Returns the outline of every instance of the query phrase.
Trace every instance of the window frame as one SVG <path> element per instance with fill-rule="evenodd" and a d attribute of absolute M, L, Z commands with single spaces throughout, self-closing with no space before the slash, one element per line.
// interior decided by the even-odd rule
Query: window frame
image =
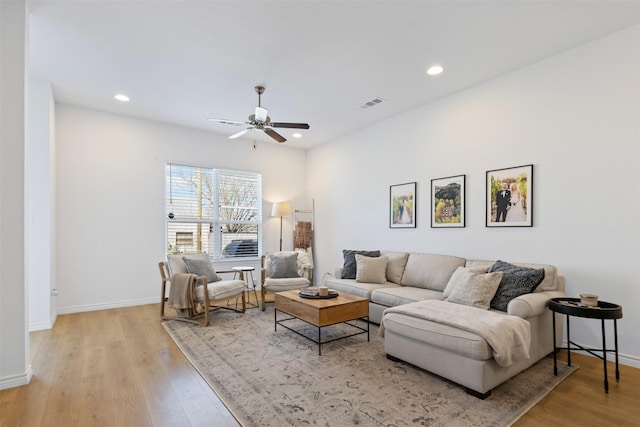
<path fill-rule="evenodd" d="M 262 174 L 257 172 L 215 167 L 205 165 L 166 161 L 164 165 L 165 243 L 165 254 L 180 253 L 189 254 L 198 253 L 198 246 L 194 243 L 195 248 L 183 250 L 183 245 L 178 243 L 178 233 L 193 232 L 193 241 L 197 239 L 196 233 L 200 232 L 200 242 L 207 241 L 206 246 L 200 246 L 200 253 L 207 253 L 213 262 L 249 261 L 259 259 L 262 252 L 263 229 L 262 212 Z M 221 217 L 221 213 L 224 208 L 220 204 L 221 190 L 224 178 L 228 180 L 229 176 L 245 179 L 255 186 L 254 206 L 244 206 L 230 205 L 232 209 L 240 209 L 255 210 L 255 215 L 249 220 L 226 219 Z M 179 191 L 181 195 L 173 195 L 177 190 L 173 181 L 177 179 L 188 180 L 172 170 L 176 167 L 181 168 L 186 171 L 190 172 L 192 177 L 196 175 L 197 171 L 204 172 L 211 177 L 209 196 L 200 195 L 199 209 L 201 214 L 204 201 L 208 201 L 206 209 L 206 216 L 198 218 L 188 212 L 183 215 L 177 216 L 175 212 L 181 208 L 174 205 L 174 200 L 181 199 L 184 205 L 181 210 L 188 211 L 193 210 L 193 204 L 199 205 L 197 196 L 191 201 L 183 202 L 198 192 L 202 192 L 202 187 L 198 190 L 188 189 Z M 232 233 L 224 233 L 223 227 L 230 224 L 246 224 L 250 226 L 255 226 L 255 240 L 257 240 L 257 254 L 248 256 L 233 256 L 225 257 L 223 251 L 226 246 L 235 240 L 254 240 L 228 238 Z M 196 226 L 196 231 L 192 231 L 187 228 L 180 229 L 178 224 L 199 224 L 209 228 L 208 234 Z M 208 239 L 202 239 L 206 234 Z M 170 239 L 173 232 L 174 238 Z"/>

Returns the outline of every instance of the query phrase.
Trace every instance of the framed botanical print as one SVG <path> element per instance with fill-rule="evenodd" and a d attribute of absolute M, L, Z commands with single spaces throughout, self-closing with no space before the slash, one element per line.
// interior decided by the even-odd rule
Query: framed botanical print
<path fill-rule="evenodd" d="M 533 223 L 533 165 L 520 166 L 488 171 L 486 173 L 486 227 L 531 227 Z"/>
<path fill-rule="evenodd" d="M 390 228 L 416 228 L 416 182 L 394 185 L 390 185 L 390 204 L 389 208 L 390 214 Z"/>
<path fill-rule="evenodd" d="M 443 178 L 431 179 L 431 228 L 439 228 L 465 227 L 465 175 L 460 175 Z"/>

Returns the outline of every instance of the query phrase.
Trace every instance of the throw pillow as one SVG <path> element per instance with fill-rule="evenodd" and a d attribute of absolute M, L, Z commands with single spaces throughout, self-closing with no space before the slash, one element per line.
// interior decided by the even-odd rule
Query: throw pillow
<path fill-rule="evenodd" d="M 474 273 L 470 272 L 465 277 L 466 280 L 460 282 L 454 287 L 446 301 L 475 307 L 487 310 L 490 306 L 490 303 L 500 283 L 502 276 L 502 272 L 486 273 Z"/>
<path fill-rule="evenodd" d="M 402 279 L 403 274 L 409 257 L 408 253 L 395 252 L 387 251 L 381 251 L 381 256 L 386 256 L 388 259 L 386 275 L 388 281 L 398 284 L 400 284 Z"/>
<path fill-rule="evenodd" d="M 386 272 L 388 260 L 387 256 L 375 257 L 369 257 L 355 253 L 355 258 L 357 267 L 356 278 L 356 282 L 374 283 L 381 284 L 386 282 Z"/>
<path fill-rule="evenodd" d="M 463 284 L 467 282 L 471 276 L 482 274 L 486 274 L 488 272 L 488 268 L 477 267 L 473 268 L 468 268 L 460 266 L 455 270 L 443 292 L 443 297 L 448 298 L 454 288 L 460 284 Z"/>
<path fill-rule="evenodd" d="M 298 252 L 290 252 L 286 253 L 274 254 L 270 256 L 272 272 L 270 278 L 291 278 L 298 277 L 297 266 L 297 262 Z"/>
<path fill-rule="evenodd" d="M 343 250 L 344 263 L 343 267 L 342 278 L 345 279 L 355 279 L 356 275 L 357 267 L 355 259 L 355 255 L 358 254 L 370 257 L 380 257 L 380 251 L 370 251 L 348 250 Z"/>
<path fill-rule="evenodd" d="M 217 274 L 209 258 L 205 259 L 182 257 L 183 262 L 184 262 L 187 269 L 188 273 L 206 277 L 208 282 L 214 282 L 222 280 Z"/>
<path fill-rule="evenodd" d="M 535 269 L 517 266 L 509 263 L 497 260 L 491 268 L 491 272 L 501 272 L 503 273 L 501 282 L 490 304 L 491 308 L 506 312 L 508 303 L 513 299 L 521 295 L 533 292 L 543 280 L 545 276 L 545 269 Z"/>

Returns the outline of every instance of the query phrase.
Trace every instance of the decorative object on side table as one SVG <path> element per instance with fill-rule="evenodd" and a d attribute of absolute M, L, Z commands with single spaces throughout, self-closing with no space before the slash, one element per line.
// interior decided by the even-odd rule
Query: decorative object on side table
<path fill-rule="evenodd" d="M 615 371 L 616 381 L 619 381 L 618 341 L 617 338 L 617 320 L 623 317 L 621 305 L 600 301 L 596 301 L 596 305 L 588 305 L 583 303 L 580 298 L 552 298 L 549 302 L 549 309 L 556 313 L 560 313 L 566 315 L 567 325 L 567 347 L 556 347 L 556 315 L 552 316 L 553 321 L 554 365 L 554 375 L 557 375 L 557 350 L 563 349 L 567 349 L 567 363 L 571 367 L 571 345 L 575 346 L 574 351 L 579 350 L 588 352 L 590 354 L 603 360 L 604 372 L 604 388 L 606 393 L 608 393 L 607 358 L 607 351 L 615 351 Z M 569 320 L 571 316 L 586 318 L 601 319 L 602 339 L 602 348 L 586 348 L 570 340 L 570 322 Z M 613 320 L 614 324 L 614 349 L 607 349 L 605 330 L 605 319 Z M 601 355 L 593 352 L 601 352 Z"/>
<path fill-rule="evenodd" d="M 390 186 L 390 228 L 416 228 L 416 182 L 402 184 Z"/>
<path fill-rule="evenodd" d="M 533 223 L 533 165 L 522 166 L 486 171 L 486 227 L 531 227 Z"/>
<path fill-rule="evenodd" d="M 465 227 L 465 175 L 461 175 L 431 180 L 431 228 L 458 227 Z"/>

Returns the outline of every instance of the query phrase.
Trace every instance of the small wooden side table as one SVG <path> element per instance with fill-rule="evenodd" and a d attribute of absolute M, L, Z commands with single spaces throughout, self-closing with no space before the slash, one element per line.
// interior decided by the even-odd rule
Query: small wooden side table
<path fill-rule="evenodd" d="M 606 357 L 607 351 L 615 351 L 615 367 L 616 381 L 619 381 L 618 341 L 617 338 L 617 319 L 622 318 L 622 307 L 616 304 L 606 302 L 602 301 L 598 301 L 598 306 L 591 307 L 581 304 L 579 298 L 554 298 L 549 301 L 549 309 L 556 313 L 560 313 L 566 315 L 567 323 L 567 347 L 556 347 L 556 322 L 555 315 L 553 315 L 554 373 L 557 377 L 557 359 L 556 354 L 557 350 L 564 349 L 568 349 L 568 365 L 571 366 L 571 345 L 575 346 L 574 350 L 580 350 L 585 351 L 603 360 L 604 372 L 604 388 L 606 393 L 608 393 L 607 358 Z M 602 348 L 586 348 L 571 341 L 570 336 L 570 324 L 569 320 L 571 316 L 597 319 L 601 319 L 602 337 Z M 605 319 L 613 320 L 614 324 L 614 337 L 615 349 L 607 349 L 606 343 L 605 326 Z M 593 352 L 603 352 L 601 355 Z"/>

